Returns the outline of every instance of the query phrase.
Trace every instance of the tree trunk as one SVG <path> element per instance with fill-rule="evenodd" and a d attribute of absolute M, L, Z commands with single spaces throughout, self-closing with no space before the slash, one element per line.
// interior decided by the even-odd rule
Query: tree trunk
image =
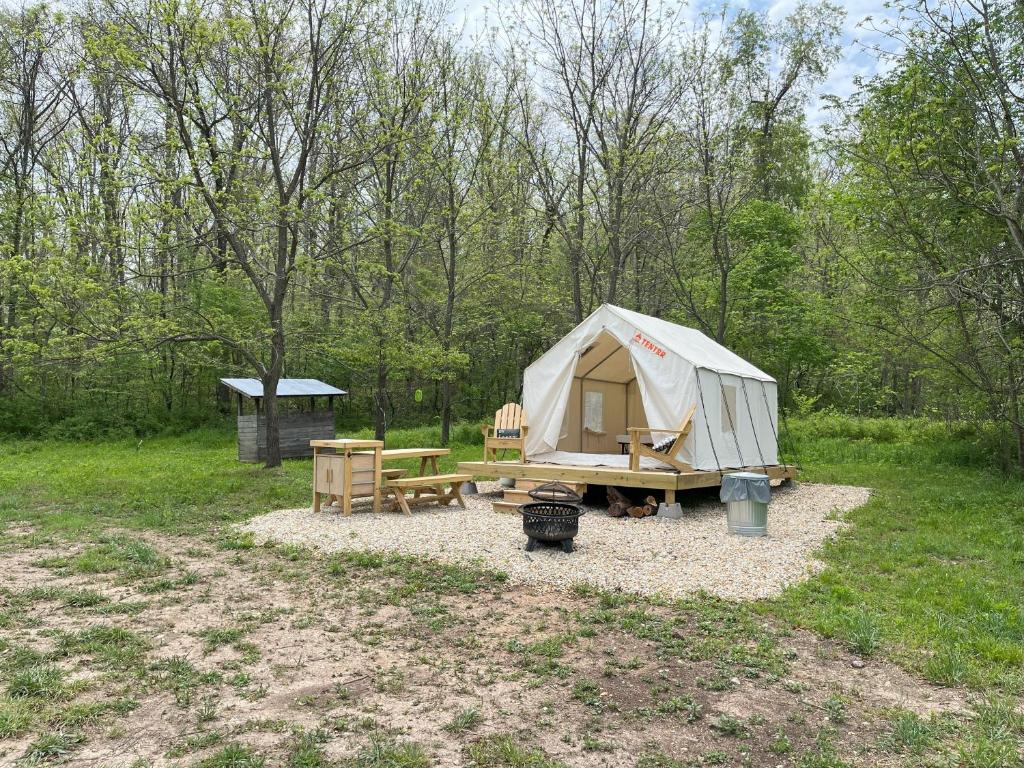
<path fill-rule="evenodd" d="M 583 308 L 581 288 L 581 265 L 584 247 L 585 225 L 585 210 L 586 178 L 585 174 L 586 152 L 584 147 L 579 153 L 579 168 L 576 182 L 575 199 L 576 213 L 574 226 L 573 241 L 570 245 L 569 251 L 571 284 L 573 304 L 574 322 L 578 324 L 583 320 Z"/>
<path fill-rule="evenodd" d="M 447 233 L 449 264 L 447 272 L 447 296 L 445 310 L 445 320 L 442 347 L 447 358 L 452 345 L 457 279 L 457 259 L 458 241 L 454 214 L 455 198 L 454 190 L 450 187 L 448 196 L 449 214 L 447 224 Z M 454 386 L 450 371 L 446 371 L 445 377 L 442 381 L 441 428 L 440 442 L 442 446 L 448 446 L 452 413 L 452 402 Z"/>
<path fill-rule="evenodd" d="M 263 392 L 264 419 L 266 426 L 266 455 L 264 467 L 268 469 L 279 467 L 282 462 L 280 442 L 280 430 L 277 397 L 278 384 L 282 375 L 285 347 L 285 339 L 282 319 L 278 316 L 274 321 L 275 330 L 272 339 L 271 364 L 262 378 Z"/>
<path fill-rule="evenodd" d="M 727 332 L 728 308 L 728 280 L 729 274 L 725 269 L 721 269 L 719 277 L 719 301 L 716 334 L 716 341 L 720 344 L 725 344 Z"/>
<path fill-rule="evenodd" d="M 388 370 L 382 348 L 378 358 L 376 384 L 374 394 L 374 418 L 375 440 L 385 440 L 386 424 L 387 391 L 388 379 Z"/>

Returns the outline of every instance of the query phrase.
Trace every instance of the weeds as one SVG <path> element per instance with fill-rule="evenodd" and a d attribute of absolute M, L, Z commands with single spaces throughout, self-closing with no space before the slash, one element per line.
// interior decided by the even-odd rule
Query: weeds
<path fill-rule="evenodd" d="M 250 747 L 235 743 L 226 746 L 216 753 L 196 763 L 196 768 L 263 768 L 266 759 L 253 751 Z"/>
<path fill-rule="evenodd" d="M 702 707 L 691 696 L 677 696 L 669 699 L 657 705 L 656 711 L 661 714 L 679 715 L 688 723 L 694 722 L 700 718 L 702 714 Z"/>
<path fill-rule="evenodd" d="M 587 679 L 580 679 L 574 685 L 572 691 L 573 698 L 589 706 L 598 706 L 601 702 L 601 690 L 599 685 L 594 681 Z"/>
<path fill-rule="evenodd" d="M 84 736 L 76 732 L 55 731 L 42 734 L 30 744 L 23 757 L 30 762 L 56 761 L 69 756 L 75 748 L 84 742 Z"/>
<path fill-rule="evenodd" d="M 170 563 L 169 559 L 161 555 L 150 545 L 143 541 L 122 536 L 114 536 L 101 539 L 100 543 L 87 547 L 82 553 L 68 557 L 57 557 L 43 560 L 40 564 L 46 567 L 59 568 L 74 573 L 84 574 L 117 573 L 128 580 L 143 579 L 159 576 L 169 568 Z"/>
<path fill-rule="evenodd" d="M 373 738 L 369 746 L 360 751 L 350 763 L 351 768 L 427 768 L 431 765 L 431 761 L 421 746 L 410 742 L 397 743 L 393 741 L 381 738 Z"/>
<path fill-rule="evenodd" d="M 750 733 L 749 729 L 743 721 L 736 717 L 728 714 L 722 714 L 710 721 L 710 727 L 723 735 L 738 738 L 745 738 L 749 737 Z"/>
<path fill-rule="evenodd" d="M 287 762 L 288 768 L 329 768 L 330 764 L 324 753 L 322 743 L 325 739 L 325 735 L 317 730 L 313 732 L 303 732 L 296 737 L 289 751 Z"/>
<path fill-rule="evenodd" d="M 482 723 L 483 718 L 478 709 L 473 706 L 463 710 L 454 717 L 453 720 L 444 726 L 444 730 L 450 733 L 463 733 L 474 729 Z"/>
<path fill-rule="evenodd" d="M 97 625 L 75 632 L 58 634 L 54 652 L 60 656 L 87 655 L 92 656 L 105 667 L 123 670 L 137 663 L 149 646 L 148 642 L 138 634 L 126 629 L 114 626 Z"/>
<path fill-rule="evenodd" d="M 19 669 L 11 675 L 8 685 L 8 695 L 14 699 L 36 699 L 58 701 L 70 697 L 70 692 L 65 680 L 64 672 L 57 666 L 46 664 L 39 664 Z"/>
<path fill-rule="evenodd" d="M 935 730 L 933 726 L 919 717 L 916 713 L 906 710 L 901 710 L 892 719 L 891 730 L 886 740 L 888 747 L 898 752 L 904 752 L 916 755 L 922 754 L 935 743 Z"/>
<path fill-rule="evenodd" d="M 823 705 L 830 721 L 835 724 L 842 724 L 847 720 L 846 701 L 843 697 L 836 695 L 831 695 L 824 700 Z"/>
<path fill-rule="evenodd" d="M 466 752 L 472 768 L 567 768 L 563 763 L 551 759 L 539 748 L 523 746 L 510 735 L 501 735 L 488 738 L 467 746 Z"/>

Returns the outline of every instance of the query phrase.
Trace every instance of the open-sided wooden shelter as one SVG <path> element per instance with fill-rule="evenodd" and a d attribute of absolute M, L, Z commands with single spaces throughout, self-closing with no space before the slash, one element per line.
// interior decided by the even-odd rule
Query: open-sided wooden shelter
<path fill-rule="evenodd" d="M 292 405 L 308 402 L 308 409 L 297 407 L 280 407 L 278 411 L 281 454 L 282 458 L 304 457 L 313 455 L 310 440 L 327 440 L 335 438 L 334 397 L 346 395 L 345 391 L 315 379 L 280 379 L 276 396 Z M 237 402 L 238 460 L 245 462 L 260 462 L 266 459 L 266 423 L 262 405 L 263 385 L 258 378 L 221 378 L 221 383 L 235 394 Z"/>

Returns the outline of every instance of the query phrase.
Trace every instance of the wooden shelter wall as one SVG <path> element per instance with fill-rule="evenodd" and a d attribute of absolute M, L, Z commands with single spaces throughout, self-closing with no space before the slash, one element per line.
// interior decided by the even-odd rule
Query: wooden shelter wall
<path fill-rule="evenodd" d="M 335 422 L 333 410 L 318 410 L 310 412 L 283 412 L 279 414 L 280 445 L 282 458 L 290 458 L 312 456 L 312 450 L 309 444 L 310 439 L 335 439 Z M 237 421 L 238 431 L 238 459 L 244 462 L 255 462 L 264 461 L 266 454 L 266 424 L 262 413 L 239 414 Z"/>

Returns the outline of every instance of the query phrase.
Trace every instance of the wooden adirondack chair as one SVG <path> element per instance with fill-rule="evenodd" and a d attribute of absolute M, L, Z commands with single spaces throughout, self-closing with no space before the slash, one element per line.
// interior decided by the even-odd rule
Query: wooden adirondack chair
<path fill-rule="evenodd" d="M 497 459 L 497 451 L 507 449 L 519 450 L 520 456 L 520 463 L 526 463 L 525 443 L 528 427 L 526 421 L 526 416 L 519 404 L 513 403 L 507 403 L 495 413 L 494 424 L 484 424 L 481 428 L 485 441 L 484 458 L 485 463 Z"/>
<path fill-rule="evenodd" d="M 692 466 L 678 459 L 677 456 L 692 428 L 696 404 L 694 403 L 688 410 L 678 429 L 629 427 L 627 431 L 630 435 L 630 471 L 640 471 L 640 456 L 647 456 L 669 465 L 681 472 L 692 471 Z M 674 434 L 675 438 L 669 443 L 663 441 L 652 446 L 643 445 L 639 437 L 646 432 L 666 432 Z"/>

